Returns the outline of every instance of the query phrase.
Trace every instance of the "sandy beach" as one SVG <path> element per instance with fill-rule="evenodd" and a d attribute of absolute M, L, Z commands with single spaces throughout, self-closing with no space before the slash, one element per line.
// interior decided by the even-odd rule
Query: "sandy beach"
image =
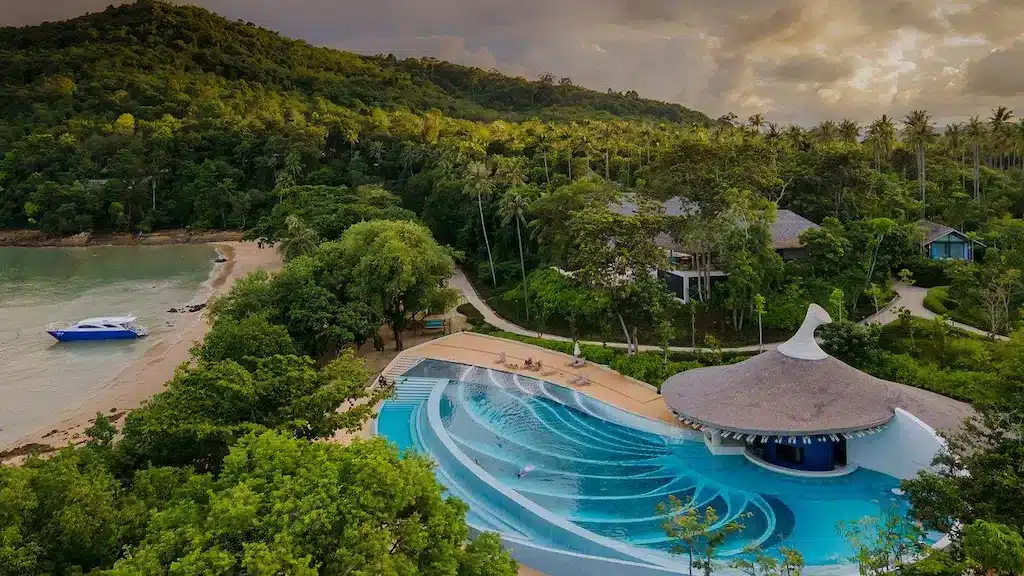
<path fill-rule="evenodd" d="M 54 416 L 51 422 L 41 422 L 37 430 L 5 446 L 0 446 L 0 462 L 7 462 L 18 458 L 32 450 L 45 451 L 85 441 L 84 430 L 90 425 L 97 412 L 101 412 L 118 422 L 129 411 L 163 389 L 164 384 L 172 378 L 177 367 L 189 359 L 189 351 L 195 341 L 201 340 L 210 328 L 204 313 L 195 313 L 188 316 L 173 335 L 166 337 L 146 352 L 143 357 L 127 366 L 105 383 L 100 393 L 89 398 L 76 408 Z M 254 243 L 232 242 L 212 243 L 228 259 L 214 272 L 206 292 L 211 297 L 226 293 L 237 279 L 257 269 L 276 270 L 283 265 L 279 255 L 273 248 L 260 248 Z"/>

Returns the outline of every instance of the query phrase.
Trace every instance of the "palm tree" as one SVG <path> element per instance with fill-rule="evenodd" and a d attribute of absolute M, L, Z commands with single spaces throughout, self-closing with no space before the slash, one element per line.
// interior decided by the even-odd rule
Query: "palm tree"
<path fill-rule="evenodd" d="M 550 178 L 548 162 L 548 156 L 551 140 L 549 134 L 546 129 L 541 129 L 535 137 L 537 153 L 541 154 L 543 161 L 545 176 L 545 182 L 550 185 Z"/>
<path fill-rule="evenodd" d="M 610 150 L 614 144 L 617 148 L 617 141 L 616 137 L 618 132 L 616 125 L 611 122 L 604 122 L 600 130 L 603 142 L 604 154 L 604 164 L 605 180 L 610 180 Z"/>
<path fill-rule="evenodd" d="M 972 116 L 967 123 L 964 131 L 967 143 L 973 155 L 973 177 L 974 197 L 976 201 L 980 202 L 980 156 L 981 148 L 984 144 L 986 139 L 986 127 L 980 120 L 978 116 Z"/>
<path fill-rule="evenodd" d="M 1013 157 L 1012 165 L 1024 167 L 1024 117 L 1014 125 L 1011 131 L 1011 146 Z"/>
<path fill-rule="evenodd" d="M 851 144 L 856 144 L 859 140 L 861 132 L 861 127 L 857 122 L 845 118 L 838 127 L 838 133 L 839 137 L 844 143 Z"/>
<path fill-rule="evenodd" d="M 815 135 L 820 143 L 829 143 L 835 141 L 838 135 L 839 131 L 838 127 L 835 121 L 831 120 L 827 120 L 820 123 L 815 129 Z"/>
<path fill-rule="evenodd" d="M 499 204 L 499 215 L 501 219 L 502 226 L 508 226 L 514 219 L 516 226 L 516 230 L 519 247 L 520 259 L 523 282 L 524 300 L 526 308 L 526 318 L 529 322 L 529 306 L 527 282 L 521 233 L 521 224 L 525 223 L 525 214 L 529 204 L 527 197 L 524 193 L 527 189 L 520 185 L 510 189 L 503 195 Z"/>
<path fill-rule="evenodd" d="M 998 160 L 996 161 L 999 168 L 1004 168 L 1004 161 L 1008 140 L 1008 132 L 1007 127 L 1009 122 L 1013 116 L 1013 112 L 1004 106 L 1000 106 L 993 110 L 989 120 L 991 128 L 992 142 L 992 150 Z"/>
<path fill-rule="evenodd" d="M 565 127 L 563 131 L 561 132 L 562 146 L 566 151 L 567 155 L 568 175 L 569 181 L 572 182 L 572 165 L 574 154 L 575 133 L 577 132 L 576 124 L 573 123 L 569 126 Z"/>
<path fill-rule="evenodd" d="M 965 162 L 965 138 L 963 126 L 959 123 L 952 123 L 947 125 L 943 133 L 943 141 L 948 152 L 955 156 L 959 153 L 961 165 L 960 170 L 962 178 L 962 186 L 966 191 L 965 176 L 962 169 Z"/>
<path fill-rule="evenodd" d="M 526 175 L 525 162 L 523 157 L 518 156 L 514 157 L 497 157 L 497 175 L 511 188 L 519 187 L 524 185 L 526 181 Z"/>
<path fill-rule="evenodd" d="M 285 221 L 287 231 L 278 247 L 278 251 L 286 262 L 300 256 L 310 254 L 315 251 L 319 243 L 319 237 L 314 230 L 306 226 L 300 217 L 294 214 L 289 214 Z"/>
<path fill-rule="evenodd" d="M 765 119 L 764 115 L 759 113 L 760 114 L 752 114 L 750 118 L 746 119 L 746 123 L 750 124 L 756 133 L 761 131 L 761 127 L 765 125 Z"/>
<path fill-rule="evenodd" d="M 918 179 L 922 204 L 922 219 L 925 215 L 926 195 L 926 148 L 936 137 L 934 126 L 931 122 L 929 114 L 923 110 L 914 110 L 906 116 L 904 122 L 905 126 L 903 135 L 905 142 L 913 146 L 916 152 L 918 169 Z"/>
<path fill-rule="evenodd" d="M 486 231 L 486 226 L 482 204 L 482 198 L 490 195 L 493 190 L 490 171 L 486 164 L 482 162 L 473 162 L 467 167 L 466 178 L 466 182 L 464 190 L 466 194 L 475 194 L 478 200 L 478 205 L 483 235 L 485 241 L 493 284 L 497 287 L 496 277 L 489 242 Z"/>
<path fill-rule="evenodd" d="M 876 164 L 876 170 L 881 170 L 881 162 L 883 159 L 887 160 L 893 149 L 895 144 L 896 132 L 894 124 L 891 118 L 884 114 L 881 117 L 874 121 L 868 129 L 868 139 L 871 144 L 875 156 Z"/>
<path fill-rule="evenodd" d="M 785 137 L 793 148 L 799 148 L 803 141 L 804 137 L 804 130 L 799 126 L 794 124 L 786 127 L 784 134 Z"/>

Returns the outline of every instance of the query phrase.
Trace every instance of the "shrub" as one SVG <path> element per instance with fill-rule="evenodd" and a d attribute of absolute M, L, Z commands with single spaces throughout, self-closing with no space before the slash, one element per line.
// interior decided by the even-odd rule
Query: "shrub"
<path fill-rule="evenodd" d="M 581 355 L 589 362 L 608 366 L 624 375 L 655 386 L 659 390 L 665 379 L 679 372 L 695 368 L 720 364 L 731 364 L 745 359 L 752 354 L 746 353 L 723 354 L 719 351 L 699 352 L 671 352 L 666 363 L 664 352 L 641 352 L 629 357 L 624 350 L 617 348 L 583 344 L 581 348 Z M 524 336 L 498 330 L 489 324 L 476 329 L 481 333 L 533 345 L 567 354 L 572 354 L 573 346 L 571 342 L 556 341 Z"/>
<path fill-rule="evenodd" d="M 932 364 L 925 364 L 906 354 L 882 353 L 874 369 L 869 371 L 877 377 L 902 383 L 938 393 L 952 398 L 978 405 L 996 404 L 1000 401 L 1004 384 L 996 374 L 986 372 L 959 370 L 943 370 Z"/>
<path fill-rule="evenodd" d="M 899 267 L 909 270 L 913 275 L 916 285 L 925 288 L 948 285 L 950 281 L 946 271 L 946 267 L 945 263 L 927 258 L 922 255 L 913 258 L 904 263 Z"/>
<path fill-rule="evenodd" d="M 880 344 L 881 328 L 875 324 L 864 326 L 848 321 L 839 321 L 823 326 L 820 331 L 823 342 L 823 349 L 831 355 L 849 364 L 856 366 L 872 365 L 877 359 L 881 351 Z"/>
<path fill-rule="evenodd" d="M 481 326 L 485 324 L 484 316 L 470 303 L 466 303 L 457 307 L 457 312 L 466 316 L 469 323 L 475 326 Z"/>
<path fill-rule="evenodd" d="M 929 289 L 923 303 L 927 309 L 938 314 L 947 315 L 950 311 L 947 306 L 948 298 L 948 291 L 947 287 L 937 286 Z"/>

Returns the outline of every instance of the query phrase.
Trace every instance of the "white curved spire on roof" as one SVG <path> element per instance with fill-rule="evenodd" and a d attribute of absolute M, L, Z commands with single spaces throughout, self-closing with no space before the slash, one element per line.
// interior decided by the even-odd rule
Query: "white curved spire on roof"
<path fill-rule="evenodd" d="M 815 339 L 814 333 L 817 327 L 833 322 L 827 311 L 818 305 L 811 303 L 809 307 L 803 323 L 797 333 L 790 339 L 778 347 L 778 351 L 787 357 L 805 360 L 821 360 L 829 357 L 827 353 L 820 348 Z"/>

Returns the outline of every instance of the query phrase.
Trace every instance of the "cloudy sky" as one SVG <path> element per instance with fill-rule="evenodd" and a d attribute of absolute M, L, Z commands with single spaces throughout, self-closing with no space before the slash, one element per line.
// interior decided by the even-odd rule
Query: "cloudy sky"
<path fill-rule="evenodd" d="M 531 78 L 548 71 L 594 89 L 636 90 L 646 97 L 678 102 L 716 116 L 731 111 L 743 117 L 758 111 L 773 121 L 809 124 L 827 118 L 869 121 L 884 112 L 900 118 L 912 108 L 927 108 L 940 122 L 962 119 L 971 114 L 988 115 L 990 108 L 1002 103 L 1024 114 L 1024 0 L 196 0 L 192 1 L 231 18 L 241 18 L 317 44 L 368 53 L 392 52 L 398 57 L 427 55 Z M 25 25 L 102 9 L 111 0 L 0 0 L 0 25 Z"/>

